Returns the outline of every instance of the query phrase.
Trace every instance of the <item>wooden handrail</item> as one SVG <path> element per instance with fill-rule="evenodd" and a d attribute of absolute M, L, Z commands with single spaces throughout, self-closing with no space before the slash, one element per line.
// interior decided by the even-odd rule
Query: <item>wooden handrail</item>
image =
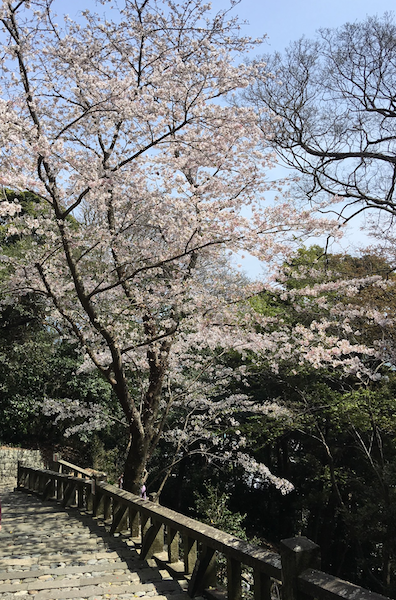
<path fill-rule="evenodd" d="M 301 574 L 298 578 L 298 589 L 304 594 L 315 597 L 319 600 L 335 600 L 341 597 L 346 600 L 384 600 L 384 596 L 367 590 L 361 587 L 348 582 L 315 569 L 308 569 Z"/>
<path fill-rule="evenodd" d="M 87 470 L 68 462 L 58 458 L 57 462 L 59 465 L 64 466 L 73 471 L 81 474 L 88 478 L 92 477 L 91 476 L 91 475 Z"/>
<path fill-rule="evenodd" d="M 57 459 L 57 460 L 53 462 L 53 466 L 55 467 L 59 465 L 60 469 L 53 469 L 55 470 L 59 470 L 59 472 L 65 472 L 64 467 L 72 473 L 76 474 L 80 474 L 86 478 L 90 478 L 94 477 L 97 478 L 102 479 L 106 477 L 106 473 L 92 469 L 84 469 L 78 466 L 61 459 Z"/>
<path fill-rule="evenodd" d="M 64 465 L 80 477 L 49 470 L 26 467 L 18 463 L 18 489 L 32 491 L 47 499 L 56 499 L 64 505 L 75 505 L 92 513 L 93 517 L 102 517 L 110 526 L 110 533 L 128 530 L 140 547 L 140 557 L 144 560 L 153 556 L 172 573 L 189 575 L 188 593 L 192 597 L 215 584 L 216 568 L 216 552 L 223 554 L 227 560 L 227 600 L 240 600 L 242 596 L 241 565 L 253 568 L 254 588 L 254 600 L 271 600 L 273 581 L 282 585 L 282 600 L 298 600 L 309 597 L 321 600 L 385 600 L 384 596 L 366 590 L 320 571 L 320 548 L 307 538 L 299 537 L 281 541 L 281 555 L 260 548 L 210 526 L 94 478 L 89 471 L 68 463 Z M 183 545 L 183 564 L 179 559 L 179 536 Z M 164 535 L 166 529 L 166 544 Z"/>
<path fill-rule="evenodd" d="M 248 543 L 236 537 L 177 512 L 149 501 L 105 483 L 101 483 L 96 486 L 100 492 L 113 498 L 117 498 L 120 503 L 133 506 L 137 510 L 155 521 L 159 521 L 171 528 L 177 529 L 180 533 L 187 535 L 206 546 L 233 558 L 248 566 L 266 573 L 270 576 L 280 580 L 281 574 L 281 565 L 280 556 L 276 553 L 265 550 L 257 546 Z"/>

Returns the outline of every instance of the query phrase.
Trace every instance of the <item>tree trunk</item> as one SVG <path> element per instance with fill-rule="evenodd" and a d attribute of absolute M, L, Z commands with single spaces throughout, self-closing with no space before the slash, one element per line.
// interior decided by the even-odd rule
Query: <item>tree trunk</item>
<path fill-rule="evenodd" d="M 149 443 L 148 442 L 147 437 L 142 437 L 137 431 L 132 432 L 132 437 L 125 461 L 123 481 L 123 488 L 137 495 L 140 495 L 147 463 Z"/>
<path fill-rule="evenodd" d="M 157 427 L 156 422 L 158 415 L 164 378 L 168 365 L 168 358 L 171 346 L 171 340 L 167 339 L 157 348 L 148 347 L 147 354 L 149 366 L 149 380 L 140 415 L 135 415 L 130 422 L 130 428 L 131 442 L 127 454 L 124 471 L 123 484 L 124 489 L 136 494 L 140 494 L 147 463 L 154 448 L 160 437 L 155 435 Z M 147 316 L 145 328 L 147 335 L 153 337 L 157 334 Z M 120 389 L 122 394 L 125 389 Z"/>

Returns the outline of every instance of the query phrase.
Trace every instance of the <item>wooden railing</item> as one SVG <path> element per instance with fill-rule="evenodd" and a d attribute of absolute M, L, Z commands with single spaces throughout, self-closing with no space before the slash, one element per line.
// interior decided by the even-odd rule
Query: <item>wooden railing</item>
<path fill-rule="evenodd" d="M 52 463 L 52 470 L 77 477 L 89 478 L 93 478 L 97 480 L 104 481 L 106 480 L 106 473 L 93 469 L 84 469 L 80 467 L 69 462 L 63 460 L 54 455 L 54 459 Z"/>
<path fill-rule="evenodd" d="M 320 571 L 320 547 L 306 538 L 299 537 L 282 540 L 279 554 L 262 549 L 212 527 L 108 484 L 92 476 L 91 470 L 85 470 L 62 460 L 73 475 L 58 472 L 54 470 L 42 470 L 18 465 L 18 489 L 35 492 L 44 498 L 58 500 L 63 506 L 74 505 L 91 513 L 93 517 L 102 517 L 110 526 L 110 533 L 127 532 L 140 545 L 140 558 L 145 559 L 153 557 L 173 575 L 189 578 L 188 593 L 191 597 L 202 593 L 213 598 L 220 598 L 216 589 L 216 552 L 225 556 L 227 563 L 227 600 L 240 600 L 242 596 L 242 566 L 249 567 L 253 574 L 253 586 L 254 600 L 271 600 L 274 581 L 281 585 L 282 600 L 297 600 L 308 597 L 320 600 L 384 600 L 384 596 L 366 590 Z"/>

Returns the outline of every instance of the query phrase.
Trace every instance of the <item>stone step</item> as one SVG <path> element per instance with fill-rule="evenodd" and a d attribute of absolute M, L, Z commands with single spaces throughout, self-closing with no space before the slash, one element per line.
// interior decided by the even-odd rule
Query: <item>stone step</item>
<path fill-rule="evenodd" d="M 0 551 L 0 557 L 4 555 L 8 555 L 12 553 L 17 554 L 27 554 L 28 549 L 33 551 L 37 549 L 44 554 L 48 554 L 54 551 L 52 549 L 61 546 L 67 546 L 69 540 L 74 551 L 82 550 L 80 551 L 95 549 L 99 547 L 104 549 L 106 546 L 101 539 L 96 539 L 88 540 L 83 543 L 65 538 L 57 538 L 59 537 L 51 539 L 49 538 L 37 544 L 29 544 L 27 540 L 25 544 L 18 544 L 8 545 Z"/>
<path fill-rule="evenodd" d="M 36 569 L 29 569 L 22 571 L 4 571 L 0 572 L 0 581 L 9 583 L 13 580 L 27 579 L 33 577 L 37 578 L 49 575 L 54 576 L 59 576 L 72 574 L 85 573 L 107 572 L 111 573 L 115 571 L 119 574 L 130 571 L 135 574 L 137 572 L 140 581 L 145 582 L 149 580 L 154 581 L 172 579 L 167 571 L 152 568 L 142 565 L 142 561 L 125 562 L 101 563 L 93 564 L 89 561 L 83 565 L 75 565 L 67 567 L 40 567 Z"/>
<path fill-rule="evenodd" d="M 36 590 L 40 591 L 43 590 L 68 588 L 70 587 L 99 586 L 116 584 L 129 582 L 133 582 L 139 586 L 139 579 L 137 574 L 131 573 L 120 575 L 115 575 L 111 573 L 106 576 L 94 576 L 88 577 L 77 574 L 72 574 L 68 577 L 61 576 L 48 579 L 31 577 L 32 581 L 25 580 L 20 583 L 13 582 L 13 583 L 0 585 L 0 593 L 10 592 L 14 593 L 23 590 Z M 148 591 L 154 589 L 153 584 L 144 584 L 148 586 L 152 585 Z"/>
<path fill-rule="evenodd" d="M 57 555 L 60 551 L 62 554 L 62 547 L 58 543 L 49 547 L 28 547 L 5 551 L 0 554 L 0 564 L 1 564 L 10 559 L 20 559 L 30 557 L 36 557 L 39 555 L 43 557 L 49 557 Z M 91 547 L 87 546 L 71 548 L 66 549 L 64 553 L 75 556 L 79 556 L 101 552 L 101 551 L 106 552 L 106 547 L 97 547 L 94 543 Z"/>
<path fill-rule="evenodd" d="M 128 549 L 106 550 L 94 552 L 93 550 L 90 552 L 79 552 L 73 553 L 72 549 L 68 548 L 62 553 L 54 553 L 47 555 L 46 554 L 40 555 L 43 559 L 48 562 L 48 558 L 50 558 L 52 562 L 60 561 L 64 555 L 65 560 L 86 560 L 93 559 L 97 560 L 106 559 L 115 559 L 130 556 L 132 550 Z M 14 559 L 0 560 L 0 568 L 4 563 L 11 564 L 9 560 L 13 560 L 17 565 L 19 560 L 24 561 L 29 560 L 37 562 L 37 560 L 30 558 L 24 552 L 24 557 L 19 559 L 15 558 Z"/>
<path fill-rule="evenodd" d="M 3 527 L 0 540 L 0 600 L 15 600 L 22 596 L 36 600 L 135 600 L 140 597 L 149 600 L 189 600 L 185 590 L 187 582 L 173 580 L 168 572 L 159 566 L 154 558 L 142 562 L 136 549 L 139 541 L 120 534 L 111 537 L 103 521 L 72 508 L 63 509 L 59 504 L 41 501 L 34 496 L 18 493 L 10 494 L 3 501 Z"/>
<path fill-rule="evenodd" d="M 33 576 L 38 577 L 48 575 L 66 575 L 71 574 L 84 573 L 88 571 L 92 573 L 99 571 L 107 571 L 111 572 L 121 570 L 127 570 L 130 568 L 130 564 L 121 561 L 116 563 L 104 563 L 66 567 L 66 566 L 57 567 L 53 568 L 49 567 L 45 567 L 32 571 L 31 570 L 25 571 L 0 571 L 0 581 L 16 579 L 25 579 Z M 135 567 L 139 568 L 139 564 L 136 560 Z"/>
<path fill-rule="evenodd" d="M 95 594 L 122 593 L 128 593 L 138 596 L 144 596 L 148 593 L 152 592 L 156 595 L 163 593 L 171 594 L 182 593 L 182 590 L 175 581 L 141 584 L 132 579 L 134 574 L 129 573 L 128 575 L 111 577 L 71 578 L 60 579 L 48 581 L 38 580 L 10 585 L 5 584 L 0 586 L 0 594 L 10 593 L 15 594 L 22 592 L 26 592 L 30 595 L 52 598 L 63 597 L 61 593 L 73 594 L 64 596 L 67 598 L 75 596 L 90 596 Z"/>
<path fill-rule="evenodd" d="M 39 592 L 33 595 L 27 593 L 23 594 L 18 592 L 17 595 L 9 594 L 2 595 L 2 600 L 14 600 L 19 597 L 26 598 L 32 598 L 35 600 L 135 600 L 140 597 L 146 600 L 190 600 L 189 596 L 185 593 L 180 593 L 161 595 L 149 592 L 148 595 L 142 593 L 134 593 L 126 586 L 110 586 L 107 588 L 97 588 L 88 586 L 83 588 L 75 588 L 68 590 L 53 590 L 50 592 Z"/>

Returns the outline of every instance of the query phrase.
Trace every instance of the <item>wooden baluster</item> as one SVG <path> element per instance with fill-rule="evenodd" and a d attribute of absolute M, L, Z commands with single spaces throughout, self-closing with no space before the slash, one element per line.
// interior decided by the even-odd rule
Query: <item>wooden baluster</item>
<path fill-rule="evenodd" d="M 153 529 L 155 532 L 154 540 L 151 547 L 152 554 L 160 553 L 164 552 L 164 544 L 165 546 L 164 537 L 164 527 L 163 523 L 159 522 L 155 522 L 153 525 Z"/>
<path fill-rule="evenodd" d="M 45 479 L 45 486 L 43 491 L 43 495 L 44 499 L 53 499 L 55 495 L 55 481 L 52 475 L 48 473 L 47 472 Z"/>
<path fill-rule="evenodd" d="M 193 571 L 196 563 L 197 557 L 197 544 L 196 540 L 187 536 L 183 536 L 184 563 L 185 574 L 191 574 Z"/>
<path fill-rule="evenodd" d="M 204 546 L 196 563 L 188 586 L 188 593 L 190 597 L 194 597 L 195 595 L 200 594 L 207 588 L 211 586 L 216 588 L 217 570 L 217 564 L 215 551 L 211 548 Z"/>
<path fill-rule="evenodd" d="M 93 479 L 89 485 L 85 488 L 86 492 L 86 503 L 87 511 L 93 513 L 94 509 L 95 495 L 96 491 L 95 482 Z"/>
<path fill-rule="evenodd" d="M 71 503 L 75 504 L 76 490 L 76 484 L 73 480 L 69 480 L 65 486 L 62 503 L 62 506 L 66 507 L 67 505 L 71 505 Z"/>
<path fill-rule="evenodd" d="M 77 488 L 77 506 L 79 509 L 83 509 L 84 507 L 84 488 L 80 485 L 78 485 Z"/>
<path fill-rule="evenodd" d="M 150 558 L 157 553 L 162 553 L 164 548 L 164 527 L 162 523 L 158 521 L 159 522 L 153 522 L 149 528 L 145 530 L 144 536 L 142 540 L 142 546 L 140 556 L 142 560 Z"/>
<path fill-rule="evenodd" d="M 55 477 L 51 477 L 52 484 L 51 491 L 51 499 L 55 499 L 56 497 L 56 481 Z"/>
<path fill-rule="evenodd" d="M 271 595 L 272 581 L 270 577 L 264 573 L 259 571 L 254 570 L 254 600 L 271 600 Z"/>
<path fill-rule="evenodd" d="M 94 503 L 93 516 L 97 517 L 104 516 L 104 496 L 102 492 L 97 488 L 96 487 L 96 491 Z"/>
<path fill-rule="evenodd" d="M 63 500 L 64 488 L 64 484 L 63 479 L 58 479 L 57 486 L 57 500 L 61 502 Z"/>
<path fill-rule="evenodd" d="M 108 521 L 111 517 L 112 513 L 112 498 L 109 496 L 105 496 L 104 503 L 104 521 Z"/>
<path fill-rule="evenodd" d="M 140 518 L 138 510 L 131 506 L 129 509 L 129 523 L 130 533 L 132 538 L 139 538 L 140 528 Z"/>
<path fill-rule="evenodd" d="M 17 488 L 23 487 L 22 486 L 22 476 L 21 463 L 18 459 L 17 468 Z"/>
<path fill-rule="evenodd" d="M 112 535 L 116 532 L 122 531 L 126 529 L 127 524 L 126 522 L 129 509 L 128 505 L 123 504 L 119 503 L 120 504 L 115 504 L 113 499 L 113 515 L 112 524 L 110 530 L 110 534 Z"/>
<path fill-rule="evenodd" d="M 53 497 L 53 479 L 49 476 L 46 480 L 43 491 L 43 499 L 46 500 Z"/>
<path fill-rule="evenodd" d="M 175 563 L 179 561 L 179 534 L 177 530 L 170 527 L 168 527 L 167 532 L 168 559 L 168 563 Z"/>
<path fill-rule="evenodd" d="M 26 486 L 26 474 L 22 466 L 20 461 L 18 461 L 17 474 L 17 488 L 27 487 Z"/>
<path fill-rule="evenodd" d="M 151 524 L 150 519 L 147 515 L 143 513 L 143 514 L 140 515 L 140 520 L 141 536 L 142 544 L 144 539 L 144 538 Z"/>
<path fill-rule="evenodd" d="M 235 559 L 227 557 L 227 596 L 228 600 L 241 600 L 242 596 L 241 575 L 241 563 Z"/>

